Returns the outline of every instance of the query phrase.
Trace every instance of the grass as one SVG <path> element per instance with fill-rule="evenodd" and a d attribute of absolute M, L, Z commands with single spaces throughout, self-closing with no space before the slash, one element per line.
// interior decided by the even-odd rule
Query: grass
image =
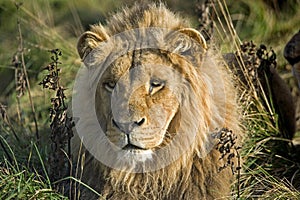
<path fill-rule="evenodd" d="M 24 163 L 21 162 L 20 159 L 15 156 L 15 153 L 5 139 L 1 135 L 0 139 L 5 148 L 9 150 L 9 155 L 11 156 L 1 158 L 0 167 L 0 189 L 1 187 L 0 198 L 3 199 L 68 199 L 62 195 L 58 193 L 53 189 L 45 167 L 44 162 L 41 156 L 37 147 L 34 143 L 31 143 L 30 149 L 31 149 L 28 156 L 28 160 Z M 36 156 L 39 162 L 38 167 L 36 169 L 31 160 L 33 156 Z M 40 173 L 39 170 L 43 170 Z"/>
<path fill-rule="evenodd" d="M 23 1 L 22 5 L 17 1 L 19 8 L 15 7 L 15 1 L 5 0 L 0 3 L 0 18 L 6 21 L 0 24 L 0 35 L 1 39 L 0 52 L 0 86 L 0 113 L 2 118 L 0 122 L 0 199 L 67 199 L 58 190 L 56 186 L 71 180 L 75 183 L 89 187 L 74 177 L 58 175 L 54 181 L 51 177 L 49 166 L 49 158 L 53 151 L 50 138 L 51 132 L 49 114 L 51 106 L 51 98 L 55 98 L 56 92 L 41 89 L 40 83 L 48 73 L 42 69 L 52 61 L 49 50 L 58 48 L 63 53 L 59 59 L 60 75 L 60 81 L 65 87 L 66 105 L 70 99 L 73 80 L 80 65 L 80 61 L 75 47 L 78 36 L 87 28 L 89 24 L 96 23 L 98 19 L 103 22 L 108 13 L 114 11 L 121 5 L 132 2 L 128 0 L 123 2 L 119 0 L 98 2 L 94 1 L 69 1 L 65 0 L 41 1 Z M 251 78 L 246 76 L 249 84 L 241 87 L 241 104 L 243 112 L 243 124 L 246 134 L 245 143 L 242 148 L 241 153 L 244 163 L 239 185 L 240 191 L 238 195 L 235 189 L 232 198 L 249 199 L 261 198 L 270 199 L 299 199 L 300 177 L 299 161 L 292 148 L 289 141 L 281 137 L 278 125 L 278 116 L 274 110 L 274 104 L 267 95 L 267 91 L 258 92 L 257 88 L 261 88 L 261 83 L 253 84 Z M 256 1 L 238 1 L 229 0 L 226 7 L 223 0 L 218 0 L 213 9 L 216 13 L 215 18 L 215 39 L 220 45 L 216 47 L 223 53 L 240 51 L 241 41 L 251 40 L 258 44 L 263 43 L 276 51 L 279 72 L 285 76 L 291 88 L 295 87 L 293 79 L 288 70 L 288 66 L 282 55 L 282 50 L 285 44 L 293 34 L 297 32 L 300 26 L 300 4 L 299 0 L 286 1 L 281 9 L 273 9 L 271 5 L 262 0 Z M 192 17 L 193 23 L 197 25 L 197 18 L 194 9 L 194 1 L 187 1 L 182 5 L 180 1 L 167 1 L 173 9 Z M 17 88 L 20 80 L 18 73 L 24 74 L 25 82 L 22 96 Z M 35 135 L 37 127 L 39 131 L 39 138 Z M 18 58 L 11 64 L 12 57 Z M 244 68 L 246 63 L 239 63 Z M 36 126 L 34 122 L 36 117 Z"/>
<path fill-rule="evenodd" d="M 264 61 L 260 58 L 257 66 L 257 58 L 250 52 L 244 52 L 241 46 L 242 42 L 239 32 L 239 27 L 235 28 L 238 23 L 231 19 L 233 16 L 220 0 L 218 3 L 214 6 L 217 22 L 215 26 L 217 35 L 213 36 L 220 39 L 225 45 L 221 47 L 221 50 L 227 52 L 236 52 L 247 59 L 241 59 L 239 64 L 247 83 L 241 81 L 240 91 L 241 95 L 240 100 L 243 112 L 243 124 L 245 131 L 245 141 L 242 147 L 241 156 L 244 162 L 242 172 L 236 184 L 240 189 L 239 195 L 235 189 L 234 192 L 235 198 L 248 199 L 262 198 L 271 199 L 300 199 L 300 179 L 299 156 L 291 144 L 291 141 L 283 137 L 279 130 L 279 117 L 275 110 L 273 99 L 270 95 L 271 82 L 262 83 L 259 74 L 251 75 L 248 70 L 249 68 L 254 69 L 254 72 L 259 73 L 254 68 L 258 67 L 264 69 L 268 66 L 263 66 Z M 265 44 L 270 41 L 268 31 L 273 32 L 272 22 L 266 22 L 266 15 L 271 15 L 262 11 L 267 6 L 260 2 L 255 2 L 254 6 L 250 1 L 246 6 L 254 10 L 250 15 L 264 15 L 262 23 L 251 24 L 254 26 L 265 26 L 266 24 L 272 26 L 266 31 L 259 31 L 260 27 L 253 27 L 254 31 L 247 30 L 248 25 L 242 27 L 246 29 L 242 36 L 248 35 L 249 38 L 254 38 L 258 41 L 265 39 Z M 278 67 L 285 68 L 279 64 L 287 62 L 278 57 Z M 258 46 L 251 50 L 255 53 L 259 50 Z M 240 23 L 251 23 L 251 21 L 241 21 Z M 277 18 L 276 24 L 283 23 Z M 279 45 L 277 41 L 269 45 Z M 271 20 L 277 17 L 272 15 Z M 287 41 L 290 39 L 284 39 L 281 41 Z M 266 56 L 268 61 L 271 57 Z M 245 0 L 241 2 L 245 5 Z M 297 24 L 300 21 L 295 20 Z M 289 30 L 293 30 L 292 26 Z M 261 19 L 256 17 L 254 19 Z"/>

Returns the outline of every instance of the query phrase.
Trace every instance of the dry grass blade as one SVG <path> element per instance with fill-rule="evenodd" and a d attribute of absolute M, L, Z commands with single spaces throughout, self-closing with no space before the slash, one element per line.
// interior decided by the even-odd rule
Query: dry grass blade
<path fill-rule="evenodd" d="M 28 89 L 27 92 L 28 92 L 28 96 L 30 103 L 33 118 L 35 127 L 35 132 L 37 141 L 39 141 L 40 138 L 39 133 L 37 120 L 36 115 L 35 108 L 31 93 L 31 89 L 29 79 L 27 72 L 24 56 L 23 41 L 22 31 L 20 21 L 18 17 L 17 22 L 17 24 L 19 36 L 19 45 L 18 54 L 20 55 L 21 59 L 22 73 L 24 73 L 24 76 L 21 75 L 19 78 L 25 79 L 26 85 Z M 15 4 L 18 11 L 19 11 L 20 7 L 22 4 L 17 3 Z M 24 86 L 23 83 L 22 85 Z M 24 90 L 23 88 L 22 91 Z M 21 90 L 20 88 L 19 90 Z"/>

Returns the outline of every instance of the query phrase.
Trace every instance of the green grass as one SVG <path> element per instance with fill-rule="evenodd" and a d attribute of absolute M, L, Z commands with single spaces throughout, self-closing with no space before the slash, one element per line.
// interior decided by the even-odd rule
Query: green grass
<path fill-rule="evenodd" d="M 24 155 L 28 153 L 28 159 L 26 162 L 16 157 L 15 153 L 5 139 L 1 136 L 0 138 L 1 142 L 7 150 L 8 156 L 3 155 L 1 159 L 0 166 L 0 189 L 1 187 L 0 198 L 3 199 L 64 199 L 68 199 L 62 195 L 58 193 L 53 189 L 42 159 L 37 146 L 33 143 L 31 143 L 30 152 L 23 152 Z M 37 166 L 37 168 L 32 164 L 38 161 L 40 162 Z M 31 159 L 37 159 L 33 161 Z"/>
<path fill-rule="evenodd" d="M 71 99 L 72 86 L 75 75 L 81 64 L 76 48 L 77 38 L 89 25 L 99 21 L 104 22 L 108 13 L 116 11 L 121 5 L 132 3 L 132 0 L 90 1 L 83 1 L 55 0 L 51 1 L 33 0 L 24 1 L 18 10 L 13 1 L 5 0 L 0 3 L 0 95 L 0 103 L 7 105 L 5 114 L 7 118 L 0 118 L 0 139 L 3 145 L 0 149 L 0 199 L 65 199 L 57 190 L 48 176 L 49 168 L 48 158 L 51 151 L 49 111 L 51 106 L 50 99 L 54 96 L 51 92 L 44 90 L 38 84 L 43 78 L 47 72 L 43 71 L 43 67 L 49 64 L 50 58 L 49 50 L 59 48 L 62 52 L 61 61 L 61 82 L 69 90 L 66 90 L 67 101 Z M 242 103 L 245 132 L 246 136 L 241 152 L 244 163 L 242 174 L 240 178 L 240 199 L 247 199 L 263 198 L 268 199 L 300 199 L 300 193 L 295 189 L 294 184 L 299 190 L 300 184 L 295 184 L 299 179 L 299 162 L 293 154 L 293 150 L 287 141 L 280 136 L 278 129 L 278 116 L 269 114 L 274 112 L 272 102 L 262 95 L 257 94 L 255 88 L 251 87 L 245 95 L 246 100 Z M 272 9 L 264 0 L 252 1 L 243 0 L 239 1 L 227 0 L 228 7 L 219 8 L 223 3 L 216 6 L 219 11 L 215 19 L 215 39 L 222 53 L 238 51 L 241 40 L 251 40 L 258 44 L 263 43 L 275 50 L 278 60 L 278 69 L 287 79 L 291 87 L 295 87 L 288 65 L 282 55 L 284 46 L 291 36 L 299 30 L 300 24 L 300 0 L 288 0 L 281 10 Z M 23 53 L 31 85 L 31 91 L 40 132 L 41 140 L 37 143 L 34 133 L 35 131 L 27 91 L 18 99 L 16 90 L 14 77 L 15 69 L 11 62 L 14 55 L 20 55 L 17 25 L 18 19 L 22 30 L 24 48 L 21 52 Z M 173 9 L 192 18 L 193 24 L 197 25 L 194 8 L 194 1 L 181 2 L 182 1 L 167 1 Z M 70 177 L 64 179 L 72 179 L 80 183 L 77 179 Z M 17 110 L 18 100 L 20 106 L 18 114 Z M 17 133 L 19 140 L 14 136 L 13 132 Z M 219 0 L 218 4 L 224 1 Z"/>

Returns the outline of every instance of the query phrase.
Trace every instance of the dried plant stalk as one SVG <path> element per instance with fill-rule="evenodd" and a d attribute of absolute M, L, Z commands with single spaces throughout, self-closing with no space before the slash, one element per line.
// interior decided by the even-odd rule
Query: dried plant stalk
<path fill-rule="evenodd" d="M 52 142 L 51 149 L 51 153 L 49 158 L 50 166 L 50 177 L 54 180 L 58 180 L 63 178 L 71 173 L 71 162 L 69 161 L 71 158 L 71 150 L 70 141 L 73 135 L 72 127 L 74 127 L 74 123 L 71 116 L 70 118 L 67 113 L 66 97 L 64 93 L 65 89 L 64 87 L 60 85 L 60 73 L 61 69 L 58 66 L 62 63 L 58 60 L 62 54 L 59 49 L 54 49 L 49 51 L 52 55 L 51 58 L 52 62 L 51 62 L 43 69 L 49 72 L 39 84 L 46 88 L 55 92 L 55 97 L 51 99 L 50 118 L 51 138 Z"/>
<path fill-rule="evenodd" d="M 19 37 L 19 46 L 17 55 L 19 55 L 21 59 L 20 60 L 20 64 L 22 68 L 22 72 L 19 76 L 17 82 L 18 85 L 18 82 L 20 86 L 17 85 L 17 90 L 21 96 L 27 86 L 28 97 L 30 102 L 30 103 L 32 114 L 35 126 L 36 136 L 37 141 L 39 141 L 40 137 L 39 136 L 38 124 L 37 123 L 36 114 L 34 104 L 32 98 L 29 79 L 27 72 L 26 65 L 24 57 L 24 51 L 23 42 L 22 31 L 20 21 L 18 17 L 17 21 L 17 25 Z M 19 4 L 17 3 L 15 4 L 18 11 L 19 13 L 20 6 L 23 4 Z"/>

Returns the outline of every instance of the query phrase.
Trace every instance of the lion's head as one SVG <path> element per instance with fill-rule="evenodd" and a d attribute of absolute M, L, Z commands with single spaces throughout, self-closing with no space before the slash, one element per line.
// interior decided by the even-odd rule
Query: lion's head
<path fill-rule="evenodd" d="M 99 25 L 92 26 L 90 31 L 83 34 L 79 40 L 77 48 L 80 55 L 86 66 L 85 79 L 80 82 L 84 87 L 78 90 L 81 94 L 81 105 L 78 112 L 79 120 L 83 128 L 79 128 L 80 136 L 88 142 L 84 143 L 85 147 L 94 156 L 100 154 L 100 161 L 106 160 L 105 166 L 97 160 L 93 160 L 94 165 L 90 165 L 87 174 L 94 173 L 96 168 L 101 175 L 87 178 L 88 182 L 109 195 L 120 198 L 129 198 L 125 195 L 130 193 L 131 198 L 136 198 L 145 192 L 157 197 L 168 196 L 172 189 L 183 190 L 177 196 L 184 195 L 184 191 L 190 187 L 195 156 L 199 160 L 203 159 L 203 165 L 213 149 L 214 141 L 212 132 L 219 128 L 226 127 L 236 130 L 238 125 L 235 110 L 234 93 L 225 69 L 221 67 L 219 60 L 207 50 L 205 41 L 199 32 L 189 27 L 186 22 L 167 10 L 164 6 L 148 5 L 146 6 L 136 6 L 130 10 L 126 10 L 116 15 L 108 22 L 106 27 Z M 93 123 L 97 122 L 101 131 L 97 131 L 97 126 L 93 126 L 87 115 L 91 115 L 95 112 Z M 215 171 L 208 169 L 199 169 L 202 177 L 206 171 Z M 158 194 L 160 190 L 165 190 L 166 195 Z M 96 127 L 96 130 L 90 131 L 90 127 Z M 101 165 L 101 171 L 96 165 Z M 210 160 L 207 165 L 212 165 Z"/>
<path fill-rule="evenodd" d="M 105 121 L 104 128 L 107 135 L 111 142 L 120 148 L 139 153 L 159 147 L 165 140 L 169 131 L 170 125 L 179 110 L 180 101 L 178 95 L 181 89 L 178 79 L 180 79 L 177 74 L 172 71 L 172 65 L 167 59 L 149 49 L 147 52 L 137 52 L 139 51 L 130 52 L 120 58 L 107 70 L 98 84 L 96 95 L 96 108 L 99 121 Z M 132 61 L 133 54 L 139 54 L 138 60 Z M 105 104 L 100 102 L 108 102 Z M 112 109 L 104 109 L 108 107 Z"/>

